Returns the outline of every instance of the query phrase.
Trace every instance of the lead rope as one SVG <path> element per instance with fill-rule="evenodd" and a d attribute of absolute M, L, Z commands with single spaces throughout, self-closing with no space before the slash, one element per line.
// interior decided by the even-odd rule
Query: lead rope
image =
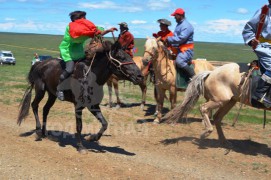
<path fill-rule="evenodd" d="M 94 60 L 96 56 L 96 52 L 93 57 L 90 65 L 88 69 L 84 74 L 84 79 L 85 81 L 90 71 Z"/>
<path fill-rule="evenodd" d="M 245 95 L 247 94 L 246 92 L 244 93 L 245 90 L 248 91 L 248 85 L 247 85 L 249 77 L 250 77 L 254 69 L 254 67 L 251 69 L 250 69 L 242 85 L 241 84 L 240 92 L 241 92 L 239 96 L 240 100 L 240 106 L 236 116 L 232 124 L 232 126 L 233 128 L 238 120 L 240 113 L 241 110 L 243 106 L 245 99 Z"/>

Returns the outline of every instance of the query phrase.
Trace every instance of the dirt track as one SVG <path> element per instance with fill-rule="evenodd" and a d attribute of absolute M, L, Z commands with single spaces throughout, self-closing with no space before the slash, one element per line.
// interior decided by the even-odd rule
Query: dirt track
<path fill-rule="evenodd" d="M 261 125 L 244 124 L 238 123 L 235 129 L 227 124 L 222 125 L 226 136 L 234 146 L 228 155 L 224 155 L 225 150 L 218 145 L 216 130 L 205 140 L 199 140 L 202 129 L 202 125 L 199 119 L 189 119 L 187 123 L 180 123 L 174 126 L 166 124 L 156 125 L 149 122 L 152 117 L 148 115 L 147 106 L 144 111 L 139 110 L 139 106 L 133 106 L 119 110 L 102 107 L 105 116 L 109 122 L 109 128 L 98 143 L 83 142 L 89 151 L 87 154 L 79 154 L 76 150 L 76 142 L 74 138 L 75 121 L 71 104 L 57 102 L 50 114 L 47 126 L 50 134 L 49 138 L 39 141 L 35 141 L 35 135 L 32 130 L 36 127 L 32 112 L 19 128 L 16 123 L 18 107 L 0 104 L 0 136 L 1 140 L 0 155 L 0 179 L 125 179 L 247 179 L 270 179 L 271 175 L 271 127 L 269 123 L 264 130 Z M 83 128 L 86 135 L 90 132 L 98 132 L 99 124 L 87 111 L 83 111 L 86 121 Z M 63 111 L 59 112 L 62 107 Z"/>

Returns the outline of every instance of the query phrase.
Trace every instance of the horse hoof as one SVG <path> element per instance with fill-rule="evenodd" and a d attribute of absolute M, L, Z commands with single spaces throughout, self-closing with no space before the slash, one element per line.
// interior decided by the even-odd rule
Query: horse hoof
<path fill-rule="evenodd" d="M 156 118 L 153 122 L 153 124 L 160 124 L 160 121 Z"/>
<path fill-rule="evenodd" d="M 91 135 L 87 138 L 85 139 L 90 142 L 99 141 L 97 139 L 97 135 L 96 134 L 92 134 L 94 135 Z"/>
<path fill-rule="evenodd" d="M 81 148 L 77 151 L 81 154 L 87 154 L 88 153 L 86 149 L 85 148 Z"/>
<path fill-rule="evenodd" d="M 119 108 L 121 107 L 118 103 L 115 108 L 117 109 L 121 109 Z"/>
<path fill-rule="evenodd" d="M 140 109 L 143 110 L 144 110 L 144 104 L 141 104 Z"/>
<path fill-rule="evenodd" d="M 35 141 L 42 141 L 42 136 L 38 134 L 35 134 Z"/>
<path fill-rule="evenodd" d="M 200 139 L 204 139 L 208 137 L 212 132 L 213 131 L 207 131 L 203 133 L 200 137 Z"/>

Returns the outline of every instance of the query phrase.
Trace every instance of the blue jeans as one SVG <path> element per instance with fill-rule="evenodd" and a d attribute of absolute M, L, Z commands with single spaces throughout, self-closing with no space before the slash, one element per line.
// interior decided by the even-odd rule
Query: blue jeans
<path fill-rule="evenodd" d="M 189 49 L 183 53 L 181 52 L 179 52 L 176 58 L 176 64 L 178 68 L 182 68 L 188 65 L 188 61 L 189 63 L 192 59 L 194 54 L 194 51 L 191 49 Z"/>

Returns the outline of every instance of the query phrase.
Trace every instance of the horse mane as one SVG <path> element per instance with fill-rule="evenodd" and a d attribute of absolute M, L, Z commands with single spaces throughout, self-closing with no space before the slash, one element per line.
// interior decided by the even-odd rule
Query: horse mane
<path fill-rule="evenodd" d="M 165 55 L 168 60 L 169 58 L 169 51 L 165 45 L 162 40 L 158 40 L 155 38 L 148 38 L 145 45 L 147 47 L 152 47 L 158 50 L 160 48 L 161 48 Z"/>

